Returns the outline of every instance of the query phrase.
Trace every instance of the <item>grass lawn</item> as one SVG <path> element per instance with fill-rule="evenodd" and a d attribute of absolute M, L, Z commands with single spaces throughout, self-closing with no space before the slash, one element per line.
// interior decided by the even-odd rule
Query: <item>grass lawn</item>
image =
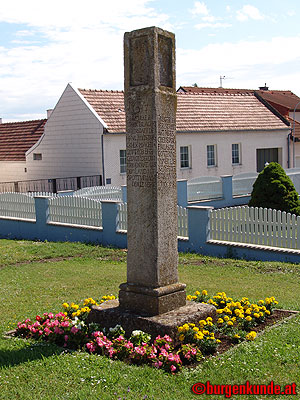
<path fill-rule="evenodd" d="M 82 352 L 67 352 L 54 345 L 19 339 L 4 339 L 3 333 L 15 327 L 17 322 L 47 311 L 57 312 L 62 310 L 61 304 L 66 301 L 78 302 L 87 297 L 99 298 L 106 294 L 118 294 L 118 285 L 126 280 L 126 251 L 76 243 L 43 243 L 37 242 L 0 240 L 0 399 L 34 399 L 117 399 L 165 399 L 175 400 L 194 399 L 225 399 L 224 395 L 196 396 L 191 391 L 191 386 L 196 383 L 209 381 L 213 384 L 243 384 L 248 380 L 252 384 L 268 384 L 272 381 L 283 386 L 295 382 L 298 387 L 298 396 L 241 396 L 233 395 L 231 399 L 300 399 L 300 316 L 296 317 L 266 332 L 253 341 L 245 343 L 220 356 L 211 357 L 194 369 L 185 369 L 180 373 L 173 376 L 149 367 L 130 366 L 120 362 Z M 220 290 L 235 298 L 248 297 L 253 301 L 273 295 L 279 302 L 280 308 L 300 310 L 300 266 L 286 263 L 253 262 L 205 257 L 193 254 L 181 254 L 179 260 L 180 281 L 187 284 L 187 293 L 192 294 L 195 290 L 206 289 L 211 295 Z"/>

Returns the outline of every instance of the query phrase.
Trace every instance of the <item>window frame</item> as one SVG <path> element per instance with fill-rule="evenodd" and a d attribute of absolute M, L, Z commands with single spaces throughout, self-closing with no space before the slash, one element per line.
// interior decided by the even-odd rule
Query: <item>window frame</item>
<path fill-rule="evenodd" d="M 180 165 L 180 169 L 191 169 L 191 147 L 190 145 L 186 145 L 184 146 L 180 146 L 179 151 L 179 157 Z M 184 153 L 183 154 L 182 149 L 186 149 L 188 151 Z M 182 157 L 184 154 L 185 158 L 183 159 Z M 186 163 L 186 165 L 182 165 L 185 163 Z"/>
<path fill-rule="evenodd" d="M 215 144 L 210 144 L 206 146 L 206 150 L 207 164 L 207 168 L 210 168 L 217 167 L 217 145 Z M 213 164 L 210 164 L 209 161 L 212 158 L 209 156 L 210 150 L 209 152 L 209 148 L 212 148 L 213 150 Z"/>
<path fill-rule="evenodd" d="M 33 153 L 33 160 L 36 161 L 41 161 L 42 159 L 42 153 Z"/>
<path fill-rule="evenodd" d="M 127 158 L 126 149 L 120 149 L 119 154 L 120 173 L 121 174 L 126 174 L 127 170 Z M 123 156 L 122 154 L 123 151 Z M 124 155 L 125 153 L 125 157 Z"/>
<path fill-rule="evenodd" d="M 231 156 L 232 164 L 233 166 L 240 165 L 241 165 L 241 143 L 232 143 L 231 150 Z M 235 156 L 234 155 L 234 151 L 233 146 L 237 146 L 238 154 L 238 162 L 234 162 L 234 157 L 237 157 Z"/>

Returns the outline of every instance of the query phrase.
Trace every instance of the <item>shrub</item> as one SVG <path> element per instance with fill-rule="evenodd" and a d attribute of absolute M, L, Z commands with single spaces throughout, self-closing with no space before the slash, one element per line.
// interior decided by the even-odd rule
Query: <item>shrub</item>
<path fill-rule="evenodd" d="M 286 174 L 283 168 L 277 163 L 271 161 L 258 176 L 254 184 L 249 205 L 251 207 L 258 207 L 269 208 L 283 211 L 298 215 L 300 215 L 300 202 L 293 183 L 289 177 Z"/>

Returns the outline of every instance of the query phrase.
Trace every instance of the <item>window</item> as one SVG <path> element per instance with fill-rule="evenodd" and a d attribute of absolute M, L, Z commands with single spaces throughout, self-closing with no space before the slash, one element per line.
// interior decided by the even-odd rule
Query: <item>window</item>
<path fill-rule="evenodd" d="M 40 153 L 33 153 L 33 160 L 42 160 L 42 154 Z"/>
<path fill-rule="evenodd" d="M 216 166 L 216 145 L 207 145 L 207 167 Z"/>
<path fill-rule="evenodd" d="M 120 150 L 120 173 L 126 173 L 126 150 Z"/>
<path fill-rule="evenodd" d="M 183 146 L 181 147 L 180 148 L 180 168 L 191 168 L 190 155 L 190 147 L 188 146 Z"/>
<path fill-rule="evenodd" d="M 232 163 L 233 165 L 240 164 L 240 144 L 232 144 Z"/>
<path fill-rule="evenodd" d="M 279 148 L 266 148 L 264 149 L 256 149 L 257 167 L 257 172 L 261 172 L 264 168 L 266 163 L 275 162 L 280 163 L 279 158 Z"/>

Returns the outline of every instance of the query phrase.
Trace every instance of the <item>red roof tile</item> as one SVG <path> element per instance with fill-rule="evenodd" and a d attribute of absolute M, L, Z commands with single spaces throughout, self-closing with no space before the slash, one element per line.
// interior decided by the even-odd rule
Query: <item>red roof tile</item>
<path fill-rule="evenodd" d="M 181 86 L 178 90 L 182 89 L 185 93 L 198 93 L 207 94 L 211 93 L 220 94 L 252 94 L 255 92 L 269 102 L 276 108 L 276 104 L 284 107 L 291 111 L 293 111 L 297 103 L 300 102 L 300 98 L 292 92 L 288 90 L 260 90 L 246 89 L 224 88 L 211 88 L 187 86 Z M 300 111 L 300 105 L 298 105 L 297 110 Z M 282 110 L 278 110 L 279 112 Z"/>
<path fill-rule="evenodd" d="M 125 132 L 126 130 L 125 110 L 124 105 L 124 95 L 123 91 L 113 91 L 93 90 L 79 89 L 80 92 L 85 98 L 104 122 L 109 126 L 109 132 L 113 133 L 120 132 Z"/>
<path fill-rule="evenodd" d="M 47 120 L 43 118 L 43 120 L 26 121 L 22 122 L 6 123 L 0 123 L 0 161 L 26 161 L 25 152 L 30 149 L 39 139 L 42 135 L 44 131 L 44 127 Z"/>
<path fill-rule="evenodd" d="M 176 119 L 177 123 L 177 130 L 185 132 L 210 131 L 263 130 L 282 129 L 287 129 L 286 125 L 270 111 L 255 97 L 253 93 L 234 94 L 214 93 L 178 93 L 177 115 Z M 126 126 L 124 104 L 124 92 L 118 91 L 84 90 L 78 89 L 98 114 L 108 127 L 108 132 L 113 133 L 126 132 Z"/>

